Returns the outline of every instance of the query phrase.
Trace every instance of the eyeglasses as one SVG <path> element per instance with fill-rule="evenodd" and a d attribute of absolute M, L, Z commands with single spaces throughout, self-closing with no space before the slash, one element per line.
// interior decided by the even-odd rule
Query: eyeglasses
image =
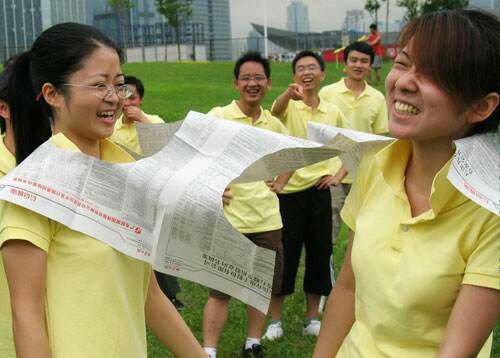
<path fill-rule="evenodd" d="M 238 81 L 249 82 L 252 80 L 259 82 L 266 80 L 267 80 L 267 77 L 262 75 L 253 75 L 255 76 L 248 75 L 244 75 L 240 77 L 238 77 Z"/>
<path fill-rule="evenodd" d="M 124 84 L 125 85 L 117 85 L 103 84 L 103 83 L 93 86 L 88 85 L 74 84 L 66 83 L 65 86 L 81 87 L 85 88 L 94 89 L 94 94 L 99 98 L 103 99 L 111 96 L 115 94 L 120 98 L 125 99 L 129 98 L 132 94 L 132 93 L 128 85 Z"/>
<path fill-rule="evenodd" d="M 303 66 L 297 66 L 295 70 L 296 73 L 302 73 L 306 71 L 307 70 L 312 72 L 317 70 L 321 68 L 320 67 L 316 65 L 312 64 L 311 65 Z"/>

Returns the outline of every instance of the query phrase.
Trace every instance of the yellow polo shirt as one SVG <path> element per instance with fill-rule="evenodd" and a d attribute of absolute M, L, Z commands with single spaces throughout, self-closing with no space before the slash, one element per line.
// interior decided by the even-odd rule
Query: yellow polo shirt
<path fill-rule="evenodd" d="M 339 127 L 343 127 L 345 119 L 344 115 L 336 105 L 330 103 L 320 99 L 319 107 L 314 111 L 302 101 L 290 100 L 285 111 L 278 117 L 287 128 L 292 136 L 308 139 L 307 128 L 307 122 L 314 122 Z M 335 175 L 342 165 L 340 158 L 336 157 L 331 159 L 324 161 L 296 170 L 281 193 L 285 194 L 302 191 L 311 187 L 317 183 L 320 178 L 326 175 Z"/>
<path fill-rule="evenodd" d="M 356 97 L 351 90 L 347 88 L 343 78 L 341 80 L 333 84 L 324 87 L 320 90 L 319 94 L 321 98 L 338 106 L 346 118 L 346 128 L 369 133 L 380 134 L 388 132 L 388 117 L 386 101 L 384 95 L 380 92 L 366 83 L 364 91 Z"/>
<path fill-rule="evenodd" d="M 499 256 L 500 218 L 462 195 L 446 178 L 451 160 L 435 175 L 430 199 L 432 208 L 413 218 L 404 187 L 405 170 L 411 153 L 411 144 L 406 141 L 396 141 L 375 154 L 365 156 L 358 170 L 357 177 L 341 213 L 343 220 L 355 233 L 352 251 L 352 266 L 356 282 L 355 301 L 355 322 L 336 357 L 436 357 L 451 312 L 460 289 L 465 284 L 487 287 L 500 290 Z M 491 349 L 491 336 L 478 357 L 489 357 L 488 353 Z"/>
<path fill-rule="evenodd" d="M 135 122 L 130 124 L 123 123 L 123 114 L 116 122 L 114 132 L 110 139 L 112 141 L 116 143 L 120 144 L 134 152 L 138 154 L 143 154 L 139 144 L 136 126 Z M 151 123 L 164 123 L 163 119 L 156 115 L 150 115 L 143 112 Z"/>
<path fill-rule="evenodd" d="M 255 233 L 276 230 L 282 228 L 282 222 L 279 210 L 279 202 L 276 194 L 271 191 L 263 181 L 230 185 L 233 198 L 230 204 L 224 206 L 225 215 L 228 220 L 236 229 L 242 233 Z M 270 112 L 261 108 L 261 115 L 255 123 L 252 122 L 252 118 L 246 116 L 237 105 L 236 100 L 224 107 L 215 107 L 207 114 L 237 122 L 241 124 L 250 125 L 280 133 L 287 134 L 287 130 L 279 120 L 271 115 Z"/>
<path fill-rule="evenodd" d="M 16 353 L 13 338 L 12 328 L 10 299 L 9 290 L 3 265 L 2 256 L 0 252 L 0 357 L 5 358 L 16 358 Z M 0 139 L 0 178 L 4 176 L 16 166 L 16 161 L 14 156 L 7 148 L 4 143 L 3 136 Z M 0 200 L 0 214 L 1 216 L 5 202 Z"/>
<path fill-rule="evenodd" d="M 53 357 L 71 358 L 104 357 L 129 358 L 146 357 L 146 333 L 144 307 L 149 284 L 151 265 L 122 254 L 106 244 L 82 233 L 74 231 L 61 224 L 22 207 L 6 202 L 0 223 L 0 246 L 7 241 L 13 239 L 25 240 L 47 252 L 47 265 L 45 298 L 46 321 L 50 347 Z M 101 158 L 106 161 L 118 163 L 134 161 L 131 157 L 107 139 L 101 142 Z M 78 151 L 77 147 L 62 134 L 51 137 L 51 142 L 62 148 Z"/>

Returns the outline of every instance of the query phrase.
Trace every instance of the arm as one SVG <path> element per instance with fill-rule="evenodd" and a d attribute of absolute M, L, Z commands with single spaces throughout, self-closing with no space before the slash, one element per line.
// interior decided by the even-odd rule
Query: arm
<path fill-rule="evenodd" d="M 288 182 L 291 177 L 294 173 L 294 171 L 292 171 L 280 175 L 273 180 L 266 181 L 266 183 L 270 189 L 272 191 L 276 193 L 280 193 Z"/>
<path fill-rule="evenodd" d="M 45 251 L 28 242 L 21 240 L 9 240 L 2 246 L 2 253 L 5 270 L 10 292 L 14 338 L 18 358 L 31 357 L 49 358 L 51 356 L 45 318 L 45 301 L 47 255 Z"/>
<path fill-rule="evenodd" d="M 123 109 L 124 117 L 126 118 L 126 122 L 129 123 L 138 122 L 147 124 L 151 122 L 139 107 L 133 106 L 127 106 L 129 107 Z"/>
<path fill-rule="evenodd" d="M 330 187 L 331 185 L 335 186 L 339 185 L 342 181 L 347 175 L 348 173 L 344 166 L 342 166 L 337 172 L 335 175 L 326 175 L 321 178 L 316 184 L 315 186 L 320 190 L 326 189 Z"/>
<path fill-rule="evenodd" d="M 355 320 L 355 280 L 351 264 L 351 256 L 354 234 L 351 230 L 349 233 L 349 241 L 343 266 L 341 272 L 329 297 L 323 318 L 320 332 L 313 356 L 315 358 L 334 357 L 337 353 L 345 338 L 349 332 Z"/>
<path fill-rule="evenodd" d="M 462 358 L 475 357 L 494 328 L 497 321 L 500 317 L 500 291 L 490 288 L 468 285 L 467 284 L 462 286 L 451 313 L 443 338 L 438 355 L 439 358 L 445 358 L 449 357 L 458 358 Z"/>
<path fill-rule="evenodd" d="M 290 99 L 297 100 L 303 100 L 303 95 L 302 88 L 299 84 L 291 83 L 288 87 L 280 96 L 278 96 L 273 106 L 271 111 L 272 115 L 279 117 L 285 112 L 288 105 Z"/>
<path fill-rule="evenodd" d="M 207 356 L 182 318 L 168 299 L 161 290 L 154 275 L 152 273 L 145 307 L 146 322 L 148 326 L 154 333 L 158 339 L 178 357 L 202 357 L 206 358 Z"/>

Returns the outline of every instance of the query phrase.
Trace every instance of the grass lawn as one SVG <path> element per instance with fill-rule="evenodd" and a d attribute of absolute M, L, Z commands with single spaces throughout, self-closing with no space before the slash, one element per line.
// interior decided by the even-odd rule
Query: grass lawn
<path fill-rule="evenodd" d="M 144 107 L 145 111 L 159 115 L 167 121 L 174 121 L 184 118 L 189 110 L 206 112 L 215 106 L 222 106 L 237 98 L 237 92 L 232 88 L 233 74 L 233 63 L 216 62 L 214 63 L 162 63 L 128 64 L 124 66 L 124 72 L 135 75 L 143 80 L 146 88 Z M 265 344 L 265 349 L 268 357 L 310 357 L 313 351 L 315 339 L 302 336 L 303 314 L 305 307 L 304 295 L 300 292 L 303 273 L 303 266 L 299 272 L 298 285 L 298 292 L 287 299 L 283 316 L 283 321 L 286 337 L 276 342 Z M 230 307 L 229 319 L 219 344 L 218 357 L 238 357 L 245 338 L 246 326 L 246 313 L 245 306 L 237 300 L 232 300 Z M 187 305 L 182 315 L 201 343 L 202 337 L 202 322 L 203 308 L 207 298 L 207 289 L 197 284 L 181 281 L 183 292 L 178 296 Z M 272 64 L 273 85 L 264 102 L 264 108 L 270 108 L 272 102 L 291 82 L 291 64 Z M 346 228 L 344 227 L 334 248 L 335 269 L 337 273 L 342 264 L 346 245 Z M 152 335 L 148 335 L 148 345 L 149 357 L 159 357 L 172 356 Z M 340 79 L 342 66 L 338 67 L 334 64 L 327 64 L 325 85 Z M 492 357 L 500 357 L 500 324 L 498 324 L 496 332 Z M 387 63 L 382 70 L 383 78 L 389 69 Z M 383 85 L 377 87 L 383 91 Z"/>

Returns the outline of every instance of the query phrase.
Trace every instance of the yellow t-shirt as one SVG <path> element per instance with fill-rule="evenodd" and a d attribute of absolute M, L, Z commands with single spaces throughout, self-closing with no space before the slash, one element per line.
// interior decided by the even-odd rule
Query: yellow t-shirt
<path fill-rule="evenodd" d="M 123 123 L 123 114 L 116 122 L 114 132 L 110 138 L 110 140 L 121 145 L 138 154 L 143 154 L 139 144 L 136 126 L 135 122 L 130 124 Z M 164 123 L 163 119 L 156 115 L 150 115 L 143 112 L 151 123 Z"/>
<path fill-rule="evenodd" d="M 63 225 L 22 207 L 6 202 L 0 224 L 0 246 L 8 240 L 15 239 L 25 240 L 45 251 L 47 256 L 46 290 L 45 295 L 47 328 L 51 352 L 54 358 L 76 358 L 99 357 L 134 358 L 147 356 L 145 317 L 144 309 L 151 271 L 151 265 L 122 254 L 106 244 L 82 233 L 74 231 Z M 106 161 L 118 163 L 134 160 L 110 141 L 104 139 L 101 143 L 101 158 Z M 77 147 L 62 134 L 52 136 L 51 141 L 59 147 L 77 151 Z"/>
<path fill-rule="evenodd" d="M 15 348 L 13 340 L 11 312 L 10 298 L 8 286 L 3 265 L 2 256 L 0 252 L 0 338 L 0 357 L 5 358 L 15 358 L 16 356 Z M 3 136 L 0 139 L 0 178 L 4 176 L 16 166 L 16 161 L 14 156 L 7 148 L 4 143 Z M 0 200 L 0 214 L 1 216 L 5 202 Z"/>
<path fill-rule="evenodd" d="M 271 191 L 263 181 L 230 185 L 233 198 L 230 204 L 224 206 L 224 211 L 227 219 L 237 230 L 243 233 L 254 233 L 275 230 L 282 228 L 282 222 L 279 210 L 279 203 L 276 194 Z M 224 107 L 215 107 L 208 114 L 220 118 L 231 120 L 242 124 L 251 125 L 283 134 L 287 134 L 287 130 L 280 121 L 271 115 L 270 112 L 261 108 L 261 115 L 255 123 L 252 123 L 252 118 L 246 116 L 240 109 L 235 100 L 232 103 Z"/>
<path fill-rule="evenodd" d="M 333 84 L 324 87 L 320 90 L 319 94 L 321 98 L 338 106 L 346 117 L 345 128 L 369 133 L 380 134 L 388 132 L 388 118 L 387 107 L 384 95 L 379 91 L 365 83 L 365 88 L 363 92 L 356 97 L 351 90 L 347 88 L 343 78 L 341 80 Z"/>
<path fill-rule="evenodd" d="M 355 233 L 352 251 L 352 266 L 356 282 L 355 301 L 355 321 L 339 352 L 337 357 L 436 357 L 451 312 L 461 286 L 465 284 L 487 287 L 500 290 L 500 274 L 498 270 L 498 240 L 500 236 L 500 218 L 462 195 L 446 178 L 451 160 L 440 170 L 434 179 L 430 200 L 432 208 L 413 218 L 404 187 L 405 170 L 411 153 L 411 144 L 406 141 L 396 141 L 375 154 L 365 156 L 359 167 L 356 180 L 351 190 L 341 214 L 343 220 Z M 491 336 L 479 357 L 487 357 L 491 347 Z"/>
<path fill-rule="evenodd" d="M 321 99 L 316 111 L 313 112 L 311 108 L 302 101 L 290 100 L 285 111 L 278 117 L 287 128 L 292 136 L 308 139 L 307 128 L 307 122 L 314 122 L 343 128 L 345 119 L 343 114 L 337 106 Z M 320 178 L 326 175 L 335 175 L 342 165 L 340 158 L 336 157 L 331 159 L 324 161 L 296 170 L 281 193 L 285 194 L 298 192 L 309 188 L 316 184 Z"/>

